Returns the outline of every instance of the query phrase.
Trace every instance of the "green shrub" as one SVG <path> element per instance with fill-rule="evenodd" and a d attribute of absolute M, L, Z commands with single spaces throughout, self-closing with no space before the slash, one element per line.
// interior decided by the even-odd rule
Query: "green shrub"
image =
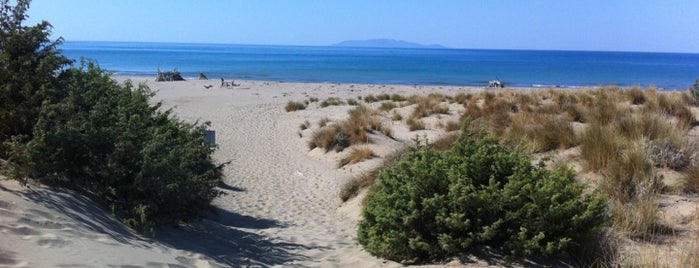
<path fill-rule="evenodd" d="M 450 151 L 434 152 L 420 146 L 408 153 L 395 167 L 382 171 L 379 176 L 382 187 L 368 198 L 358 230 L 358 240 L 370 254 L 396 261 L 424 261 L 459 255 L 487 246 L 498 249 L 511 256 L 541 256 L 550 257 L 567 256 L 593 239 L 607 220 L 606 208 L 603 200 L 597 197 L 582 194 L 584 186 L 574 183 L 574 174 L 570 169 L 563 167 L 550 171 L 540 166 L 532 167 L 529 158 L 517 151 L 510 151 L 491 138 L 465 131 Z"/>
<path fill-rule="evenodd" d="M 67 69 L 62 85 L 68 93 L 66 98 L 56 103 L 43 105 L 33 132 L 33 138 L 26 143 L 16 141 L 12 144 L 9 159 L 12 177 L 24 183 L 35 182 L 66 187 L 89 193 L 125 223 L 138 230 L 149 233 L 155 226 L 194 219 L 206 212 L 211 201 L 221 193 L 216 188 L 220 182 L 222 165 L 215 165 L 211 157 L 214 149 L 203 142 L 206 124 L 190 124 L 173 117 L 170 111 L 159 111 L 160 104 L 152 105 L 148 102 L 153 95 L 145 85 L 135 87 L 128 82 L 121 87 L 105 72 L 90 63 L 79 68 Z"/>

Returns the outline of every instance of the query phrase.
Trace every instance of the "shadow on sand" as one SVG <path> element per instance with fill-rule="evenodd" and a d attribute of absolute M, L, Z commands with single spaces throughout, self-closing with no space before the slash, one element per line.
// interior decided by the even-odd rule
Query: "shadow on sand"
<path fill-rule="evenodd" d="M 49 218 L 62 217 L 71 219 L 65 223 L 77 228 L 70 228 L 79 232 L 73 235 L 85 236 L 92 232 L 109 235 L 116 242 L 130 246 L 150 248 L 151 242 L 158 242 L 166 246 L 199 254 L 211 260 L 230 267 L 251 266 L 271 266 L 285 264 L 296 261 L 308 261 L 307 257 L 290 252 L 310 248 L 300 244 L 272 241 L 263 234 L 259 234 L 257 230 L 272 228 L 284 228 L 285 226 L 273 220 L 255 218 L 214 207 L 210 216 L 190 224 L 171 227 L 163 227 L 156 231 L 156 235 L 150 239 L 142 237 L 127 227 L 89 198 L 73 191 L 62 189 L 40 186 L 17 191 L 2 187 L 1 190 L 9 192 L 32 202 L 44 205 L 50 211 L 33 211 L 32 213 Z M 14 262 L 12 252 L 0 251 L 0 264 Z M 234 187 L 223 190 L 236 191 L 245 191 Z"/>
<path fill-rule="evenodd" d="M 269 266 L 285 264 L 296 261 L 308 261 L 307 257 L 290 252 L 301 249 L 309 249 L 309 247 L 299 244 L 272 241 L 265 236 L 254 231 L 269 228 L 283 228 L 284 226 L 272 220 L 262 219 L 246 216 L 216 208 L 215 215 L 197 223 L 183 226 L 161 228 L 156 236 L 155 240 L 171 247 L 201 254 L 219 263 L 235 267 L 244 266 Z"/>

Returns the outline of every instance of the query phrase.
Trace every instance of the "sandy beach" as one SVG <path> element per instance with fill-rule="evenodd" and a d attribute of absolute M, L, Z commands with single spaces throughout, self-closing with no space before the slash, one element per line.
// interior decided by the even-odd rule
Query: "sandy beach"
<path fill-rule="evenodd" d="M 451 115 L 425 119 L 428 126 L 426 130 L 411 131 L 403 124 L 384 118 L 385 123 L 392 125 L 394 139 L 376 137 L 372 148 L 378 157 L 337 169 L 337 161 L 345 153 L 325 152 L 320 149 L 309 150 L 307 143 L 318 123 L 324 117 L 334 120 L 345 119 L 352 105 L 322 107 L 312 102 L 305 111 L 285 112 L 284 105 L 289 101 L 303 101 L 313 97 L 323 100 L 329 97 L 350 98 L 383 93 L 408 95 L 440 92 L 452 95 L 458 92 L 480 91 L 484 88 L 395 85 L 372 85 L 317 83 L 287 83 L 264 81 L 237 81 L 234 88 L 220 87 L 220 80 L 191 80 L 178 82 L 154 82 L 152 77 L 117 77 L 118 82 L 130 79 L 135 83 L 146 83 L 156 94 L 153 101 L 162 101 L 165 108 L 173 108 L 176 115 L 187 121 L 210 121 L 219 147 L 214 157 L 220 163 L 231 161 L 226 167 L 223 189 L 227 194 L 213 201 L 215 208 L 210 217 L 187 225 L 162 228 L 154 238 L 145 238 L 133 233 L 87 198 L 68 191 L 36 186 L 24 188 L 12 181 L 0 181 L 0 267 L 226 267 L 249 266 L 374 267 L 394 267 L 402 265 L 376 258 L 364 251 L 356 241 L 356 224 L 360 214 L 359 197 L 343 204 L 339 197 L 339 191 L 346 182 L 371 168 L 381 165 L 384 157 L 405 146 L 416 136 L 433 140 L 445 132 L 436 126 L 437 121 L 456 120 L 462 105 L 454 104 Z M 299 125 L 307 121 L 312 125 L 309 129 L 300 130 Z"/>
<path fill-rule="evenodd" d="M 369 134 L 370 146 L 375 156 L 359 163 L 338 167 L 338 161 L 349 154 L 351 150 L 339 152 L 317 148 L 310 150 L 308 143 L 322 121 L 343 121 L 354 106 L 345 104 L 323 107 L 322 101 L 334 97 L 344 100 L 382 94 L 425 95 L 436 93 L 453 96 L 459 93 L 490 91 L 531 91 L 531 89 L 491 89 L 471 87 L 316 83 L 296 83 L 236 80 L 234 87 L 221 86 L 221 80 L 189 80 L 176 82 L 155 82 L 153 77 L 114 77 L 118 81 L 131 80 L 135 83 L 144 83 L 155 92 L 154 102 L 160 101 L 165 109 L 171 108 L 176 116 L 188 122 L 209 122 L 216 135 L 217 150 L 213 158 L 219 163 L 228 162 L 221 187 L 226 194 L 214 200 L 212 210 L 206 218 L 192 223 L 160 228 L 154 237 L 143 237 L 130 230 L 88 198 L 70 191 L 35 185 L 26 188 L 13 181 L 0 180 L 0 267 L 322 267 L 399 267 L 403 264 L 376 258 L 365 251 L 355 240 L 365 189 L 356 197 L 343 203 L 339 194 L 344 185 L 368 171 L 381 166 L 391 155 L 414 142 L 416 137 L 433 141 L 446 134 L 445 123 L 458 121 L 465 108 L 462 104 L 444 102 L 449 113 L 424 116 L 425 129 L 411 131 L 404 120 L 392 120 L 397 115 L 408 118 L 416 105 L 398 106 L 380 114 L 382 125 L 391 127 L 391 137 L 377 133 Z M 621 263 L 643 263 L 649 253 L 655 256 L 652 261 L 668 264 L 689 253 L 697 242 L 699 195 L 670 192 L 657 195 L 660 221 L 675 232 L 666 238 L 667 244 L 654 244 L 622 237 L 618 247 L 624 256 Z M 499 257 L 483 259 L 469 256 L 467 261 L 458 259 L 430 266 L 480 267 L 514 265 Z M 565 161 L 579 157 L 580 148 L 570 148 L 551 155 Z M 583 171 L 579 162 L 571 164 L 584 180 L 598 180 L 601 175 Z M 284 107 L 290 101 L 309 102 L 306 109 L 287 112 Z M 682 177 L 677 171 L 662 169 L 658 174 L 667 182 Z M 699 136 L 699 126 L 692 126 L 687 135 L 691 140 Z M 382 102 L 364 103 L 372 108 L 380 108 Z M 699 108 L 693 107 L 691 112 L 696 119 Z"/>

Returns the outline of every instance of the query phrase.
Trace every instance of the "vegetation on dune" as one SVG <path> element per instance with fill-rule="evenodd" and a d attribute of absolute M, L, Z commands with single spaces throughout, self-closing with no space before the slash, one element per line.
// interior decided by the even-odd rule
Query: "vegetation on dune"
<path fill-rule="evenodd" d="M 499 249 L 511 256 L 542 256 L 553 257 L 564 256 L 584 247 L 586 243 L 594 240 L 606 221 L 606 208 L 603 200 L 597 197 L 583 194 L 583 186 L 575 183 L 572 171 L 563 167 L 550 171 L 539 166 L 533 167 L 530 159 L 517 151 L 512 151 L 502 146 L 493 138 L 466 130 L 450 150 L 442 152 L 432 151 L 421 145 L 407 153 L 393 168 L 386 169 L 379 173 L 380 186 L 378 191 L 368 197 L 358 232 L 358 241 L 372 254 L 396 261 L 423 261 L 459 255 L 486 246 Z"/>
<path fill-rule="evenodd" d="M 161 111 L 160 104 L 151 105 L 150 100 L 153 95 L 145 85 L 135 86 L 129 83 L 118 85 L 106 72 L 90 62 L 84 62 L 78 67 L 72 67 L 56 49 L 57 42 L 48 42 L 50 25 L 44 22 L 32 27 L 22 26 L 28 6 L 28 1 L 19 0 L 14 8 L 5 0 L 0 5 L 0 90 L 3 95 L 2 115 L 3 155 L 9 156 L 6 171 L 10 177 L 24 183 L 42 183 L 69 188 L 88 193 L 128 225 L 148 234 L 158 225 L 191 220 L 204 214 L 212 200 L 222 193 L 217 188 L 221 180 L 222 165 L 214 165 L 211 155 L 215 149 L 204 143 L 204 131 L 208 124 L 186 123 L 173 116 L 169 110 Z"/>

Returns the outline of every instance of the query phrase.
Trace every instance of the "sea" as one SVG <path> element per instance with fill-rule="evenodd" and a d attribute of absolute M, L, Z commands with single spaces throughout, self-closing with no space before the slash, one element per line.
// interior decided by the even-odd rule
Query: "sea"
<path fill-rule="evenodd" d="M 77 60 L 84 58 L 94 60 L 104 69 L 117 75 L 155 76 L 158 71 L 179 71 L 184 77 L 198 77 L 201 72 L 211 79 L 240 79 L 291 82 L 317 82 L 340 83 L 473 86 L 486 86 L 490 80 L 499 80 L 512 87 L 558 87 L 569 88 L 595 86 L 650 87 L 667 90 L 684 90 L 692 86 L 699 77 L 699 54 L 675 53 L 580 51 L 458 49 L 384 48 L 361 48 L 330 46 L 287 46 L 265 45 L 213 44 L 113 42 L 66 41 L 60 48 L 65 56 Z"/>

